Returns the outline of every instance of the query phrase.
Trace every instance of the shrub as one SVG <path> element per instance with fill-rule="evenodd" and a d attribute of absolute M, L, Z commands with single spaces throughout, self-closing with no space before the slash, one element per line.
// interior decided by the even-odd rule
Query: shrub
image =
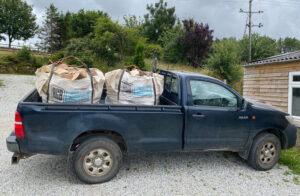
<path fill-rule="evenodd" d="M 163 55 L 163 50 L 161 46 L 157 44 L 147 44 L 145 47 L 145 57 L 148 58 L 154 58 L 155 56 L 155 52 L 157 52 L 157 55 L 158 59 L 161 59 Z"/>
<path fill-rule="evenodd" d="M 64 56 L 67 56 L 72 55 L 77 57 L 89 66 L 91 66 L 95 60 L 95 51 L 91 50 L 93 49 L 93 43 L 91 43 L 91 40 L 87 37 L 83 37 L 85 38 L 79 38 L 71 39 L 69 44 L 68 44 L 66 48 L 66 52 L 64 52 Z M 68 63 L 77 63 L 74 61 L 69 62 L 68 60 Z M 56 55 L 58 55 L 58 56 L 63 54 L 62 52 Z"/>
<path fill-rule="evenodd" d="M 217 74 L 220 78 L 225 79 L 229 82 L 228 83 L 232 85 L 237 82 L 241 80 L 242 76 L 243 76 L 242 69 L 239 65 L 240 59 L 238 53 L 238 47 L 237 42 L 235 39 L 231 38 L 229 39 L 217 40 L 213 43 L 212 47 L 212 51 L 211 54 L 207 60 L 207 66 L 213 73 Z"/>
<path fill-rule="evenodd" d="M 213 42 L 213 30 L 209 29 L 209 25 L 208 24 L 198 23 L 193 20 L 194 19 L 190 19 L 188 20 L 184 20 L 183 23 L 185 31 L 184 32 L 183 36 L 179 37 L 179 41 L 183 47 L 185 53 L 190 64 L 195 67 L 202 67 L 203 60 L 208 54 L 210 50 L 210 48 Z"/>
<path fill-rule="evenodd" d="M 19 63 L 19 59 L 16 55 L 12 54 L 13 55 L 8 55 L 4 56 L 0 59 L 0 61 L 1 59 L 0 64 L 4 65 L 17 64 Z"/>
<path fill-rule="evenodd" d="M 253 61 L 269 57 L 275 55 L 276 55 L 276 40 L 269 37 L 265 35 L 263 36 L 257 33 L 253 33 L 251 36 L 252 43 L 251 48 L 252 58 L 251 60 Z M 246 62 L 248 61 L 248 36 L 244 36 L 239 42 L 239 54 L 241 58 L 241 61 Z"/>
<path fill-rule="evenodd" d="M 66 52 L 62 50 L 59 51 L 53 54 L 50 58 L 53 62 L 54 62 L 64 57 L 65 57 Z"/>
<path fill-rule="evenodd" d="M 44 62 L 42 63 L 43 60 L 36 57 L 32 57 L 31 60 L 31 65 L 37 68 L 41 67 Z"/>
<path fill-rule="evenodd" d="M 164 51 L 164 60 L 167 62 L 173 63 L 184 62 L 186 61 L 186 56 L 184 55 L 184 51 L 182 45 L 176 40 L 172 40 L 165 46 Z"/>
<path fill-rule="evenodd" d="M 4 73 L 14 73 L 29 74 L 33 74 L 36 70 L 36 69 L 40 67 L 48 62 L 48 58 L 39 56 L 38 57 L 34 56 L 30 56 L 30 58 L 28 61 L 28 55 L 27 58 L 25 58 L 23 57 L 27 55 L 21 56 L 19 51 L 18 53 L 14 54 L 5 55 L 0 58 L 0 69 L 2 69 Z"/>
<path fill-rule="evenodd" d="M 102 36 L 97 36 L 97 37 L 93 39 L 91 45 L 92 49 L 91 51 L 96 55 L 94 56 L 98 58 L 97 59 L 103 60 L 107 62 L 109 66 L 111 66 L 115 63 L 116 59 L 115 55 L 114 55 L 117 51 L 116 46 L 114 43 L 114 34 L 108 31 L 105 31 Z"/>
<path fill-rule="evenodd" d="M 181 25 L 178 25 L 174 27 L 175 28 L 165 30 L 161 36 L 160 36 L 159 40 L 162 45 L 164 50 L 164 54 L 163 57 L 165 61 L 173 63 L 183 62 L 186 60 L 186 56 L 184 53 L 183 47 L 181 43 L 180 45 L 179 38 L 179 37 L 183 36 L 183 29 Z"/>
<path fill-rule="evenodd" d="M 127 64 L 135 65 L 137 66 L 141 69 L 143 69 L 145 67 L 145 63 L 144 58 L 145 58 L 145 54 L 144 49 L 145 51 L 145 46 L 143 42 L 139 41 L 137 45 L 135 50 L 135 54 Z"/>
<path fill-rule="evenodd" d="M 27 60 L 27 61 L 31 59 L 31 51 L 29 47 L 23 46 L 22 49 L 21 49 L 17 52 L 17 56 L 19 60 L 23 61 Z"/>

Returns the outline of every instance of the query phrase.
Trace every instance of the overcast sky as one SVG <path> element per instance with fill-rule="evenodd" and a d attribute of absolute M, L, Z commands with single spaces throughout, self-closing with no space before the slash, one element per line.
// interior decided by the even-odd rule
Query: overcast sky
<path fill-rule="evenodd" d="M 181 19 L 193 18 L 199 22 L 208 23 L 210 28 L 214 29 L 214 37 L 220 38 L 233 36 L 239 38 L 243 36 L 245 29 L 245 24 L 248 16 L 239 12 L 240 8 L 247 11 L 249 5 L 248 0 L 167 0 L 169 6 L 175 6 L 176 10 L 176 15 Z M 263 28 L 253 28 L 253 31 L 261 34 L 265 34 L 273 38 L 286 37 L 286 36 L 300 38 L 300 0 L 253 0 L 253 11 L 263 10 L 264 14 L 253 14 L 253 23 L 257 24 L 261 22 L 263 24 Z M 86 10 L 101 10 L 108 13 L 113 20 L 117 20 L 121 23 L 124 23 L 123 16 L 128 14 L 132 14 L 143 17 L 143 15 L 147 13 L 146 6 L 159 0 L 26 0 L 29 4 L 33 5 L 33 10 L 37 17 L 39 26 L 41 25 L 46 8 L 52 3 L 61 11 L 65 12 L 68 11 L 75 12 L 83 8 Z M 27 44 L 36 42 L 36 37 L 26 42 Z M 12 44 L 16 44 L 19 42 L 15 42 Z"/>

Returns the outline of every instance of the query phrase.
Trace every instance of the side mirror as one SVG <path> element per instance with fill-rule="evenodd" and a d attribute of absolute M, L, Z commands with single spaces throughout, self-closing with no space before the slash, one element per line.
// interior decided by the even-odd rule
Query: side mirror
<path fill-rule="evenodd" d="M 240 99 L 238 101 L 238 110 L 244 110 L 245 108 L 245 102 L 246 102 L 244 98 Z"/>
<path fill-rule="evenodd" d="M 242 98 L 241 105 L 240 109 L 241 107 L 241 110 L 246 110 L 248 103 L 244 98 Z"/>

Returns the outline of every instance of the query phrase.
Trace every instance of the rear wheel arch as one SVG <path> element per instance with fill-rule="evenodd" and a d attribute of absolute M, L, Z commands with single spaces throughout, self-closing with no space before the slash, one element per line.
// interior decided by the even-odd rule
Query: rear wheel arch
<path fill-rule="evenodd" d="M 108 138 L 116 142 L 122 151 L 123 152 L 127 152 L 128 148 L 123 136 L 116 132 L 117 131 L 105 130 L 89 130 L 91 131 L 86 131 L 77 136 L 73 141 L 70 147 L 69 151 L 74 151 L 78 148 L 81 143 L 93 137 L 99 136 L 103 136 Z"/>

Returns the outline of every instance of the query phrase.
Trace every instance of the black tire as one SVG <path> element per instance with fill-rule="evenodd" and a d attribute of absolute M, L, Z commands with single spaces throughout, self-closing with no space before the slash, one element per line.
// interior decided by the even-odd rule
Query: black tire
<path fill-rule="evenodd" d="M 281 144 L 279 138 L 273 134 L 267 133 L 263 133 L 256 137 L 252 145 L 248 159 L 248 164 L 252 167 L 257 170 L 263 171 L 271 169 L 275 166 L 279 159 L 281 150 Z"/>
<path fill-rule="evenodd" d="M 73 164 L 74 169 L 77 176 L 81 181 L 90 184 L 101 183 L 106 182 L 110 180 L 115 177 L 118 172 L 121 165 L 122 159 L 122 153 L 117 143 L 110 139 L 106 137 L 101 136 L 97 136 L 89 139 L 80 144 L 74 155 Z M 96 172 L 96 174 L 92 174 L 92 172 Z M 89 158 L 90 155 L 94 158 Z M 106 159 L 111 160 L 106 162 Z M 88 166 L 89 163 L 92 166 Z M 103 169 L 105 165 L 106 169 Z"/>

